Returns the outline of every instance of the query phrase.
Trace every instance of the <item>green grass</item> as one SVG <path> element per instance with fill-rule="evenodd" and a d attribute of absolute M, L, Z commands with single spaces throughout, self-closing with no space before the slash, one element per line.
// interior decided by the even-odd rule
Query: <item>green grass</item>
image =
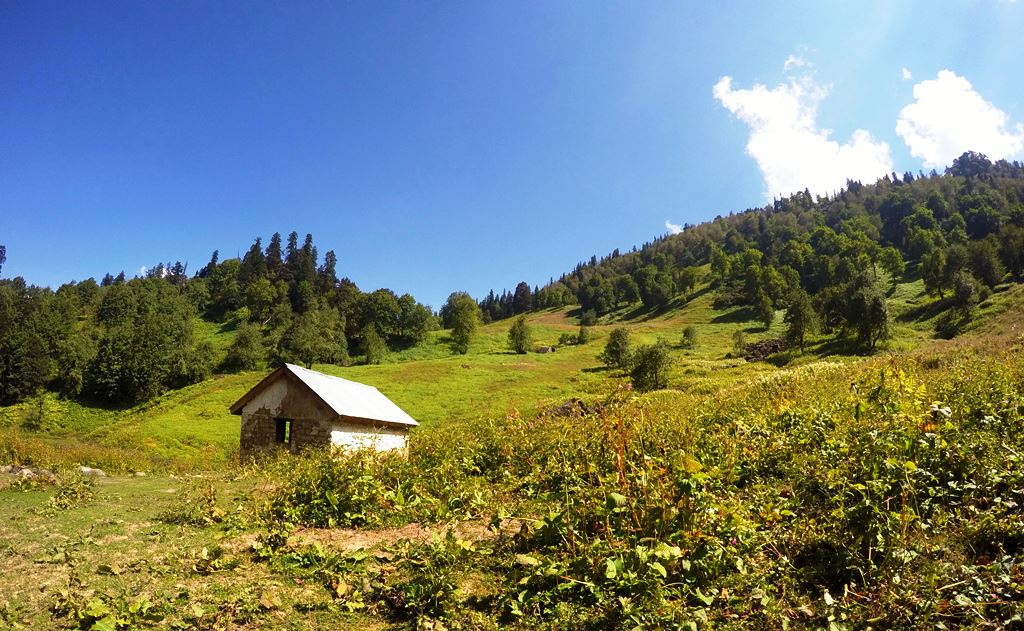
<path fill-rule="evenodd" d="M 195 337 L 197 341 L 210 343 L 213 348 L 215 353 L 215 357 L 219 360 L 223 359 L 235 337 L 236 327 L 234 323 L 211 323 L 197 318 L 195 330 Z"/>
<path fill-rule="evenodd" d="M 327 592 L 273 575 L 267 566 L 250 562 L 243 533 L 235 533 L 229 545 L 222 530 L 165 523 L 158 516 L 179 506 L 193 484 L 208 482 L 216 491 L 220 504 L 237 507 L 256 482 L 223 476 L 191 482 L 163 475 L 140 478 L 101 478 L 95 486 L 96 499 L 61 511 L 46 506 L 54 491 L 47 488 L 24 491 L 14 488 L 0 489 L 0 519 L 6 526 L 0 533 L 0 567 L 10 579 L 0 595 L 0 628 L 27 629 L 77 628 L 72 617 L 51 610 L 65 600 L 62 591 L 81 607 L 93 600 L 124 616 L 130 602 L 147 599 L 163 619 L 152 624 L 160 628 L 261 628 L 306 629 L 310 624 L 324 628 L 377 628 L 377 623 L 362 616 L 332 610 Z M 296 601 L 310 607 L 303 621 L 284 619 Z M 203 553 L 210 559 L 222 554 L 231 561 L 207 563 Z"/>

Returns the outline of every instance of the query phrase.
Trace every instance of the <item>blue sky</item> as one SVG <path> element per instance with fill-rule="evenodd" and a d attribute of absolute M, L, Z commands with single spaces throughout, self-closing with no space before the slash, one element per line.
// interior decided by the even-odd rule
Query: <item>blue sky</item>
<path fill-rule="evenodd" d="M 925 170 L 972 146 L 998 158 L 1024 159 L 1023 2 L 974 0 L 942 2 L 632 3 L 525 2 L 521 3 L 9 2 L 0 7 L 0 243 L 8 246 L 3 275 L 48 285 L 181 259 L 196 271 L 216 248 L 223 258 L 244 252 L 256 236 L 311 232 L 321 251 L 337 250 L 340 270 L 366 290 L 386 286 L 438 307 L 452 289 L 479 295 L 523 281 L 540 285 L 584 259 L 642 243 L 676 226 L 763 204 L 778 189 L 802 187 L 825 193 L 851 174 L 870 180 L 880 170 Z"/>

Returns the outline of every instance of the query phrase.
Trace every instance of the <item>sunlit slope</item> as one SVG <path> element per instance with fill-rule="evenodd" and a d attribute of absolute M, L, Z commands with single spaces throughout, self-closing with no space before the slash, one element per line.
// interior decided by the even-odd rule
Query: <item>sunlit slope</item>
<path fill-rule="evenodd" d="M 507 349 L 508 320 L 482 326 L 467 355 L 452 354 L 448 331 L 434 331 L 424 343 L 412 349 L 390 353 L 383 364 L 350 366 L 316 365 L 317 370 L 376 386 L 425 426 L 457 420 L 469 421 L 506 415 L 515 410 L 525 413 L 573 397 L 604 397 L 627 377 L 604 367 L 598 358 L 609 332 L 620 325 L 629 329 L 634 345 L 666 339 L 676 360 L 669 379 L 670 389 L 705 395 L 758 376 L 818 361 L 858 361 L 846 346 L 821 335 L 803 356 L 783 356 L 776 361 L 749 363 L 731 356 L 735 331 L 743 331 L 748 341 L 781 336 L 785 327 L 781 310 L 767 331 L 747 308 L 713 309 L 713 291 L 703 286 L 688 301 L 678 297 L 664 312 L 648 313 L 624 309 L 605 316 L 591 329 L 591 341 L 581 346 L 559 346 L 555 353 L 516 355 Z M 63 441 L 84 442 L 135 450 L 166 459 L 213 465 L 230 457 L 238 447 L 239 418 L 228 414 L 228 407 L 261 379 L 267 370 L 220 376 L 164 395 L 142 405 L 122 411 L 96 408 L 50 396 L 45 399 L 42 430 L 31 435 L 59 444 Z M 897 285 L 889 294 L 893 334 L 888 349 L 905 350 L 934 343 L 933 322 L 938 313 L 935 300 L 924 295 L 920 280 Z M 535 346 L 557 345 L 560 335 L 579 331 L 577 311 L 569 308 L 529 314 Z M 1021 312 L 1024 301 L 1023 287 L 1014 286 L 996 293 L 980 306 L 974 328 L 986 335 L 993 333 L 991 324 Z M 0 410 L 0 423 L 9 428 L 19 427 L 27 406 L 39 404 L 34 400 Z M 204 323 L 205 334 L 222 346 L 229 344 L 232 333 Z M 684 327 L 695 325 L 699 337 L 695 348 L 683 349 L 681 340 Z"/>

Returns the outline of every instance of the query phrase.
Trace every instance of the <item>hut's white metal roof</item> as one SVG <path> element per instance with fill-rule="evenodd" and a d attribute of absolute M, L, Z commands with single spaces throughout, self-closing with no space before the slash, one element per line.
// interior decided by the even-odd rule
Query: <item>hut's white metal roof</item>
<path fill-rule="evenodd" d="M 374 387 L 338 377 L 328 375 L 291 364 L 285 364 L 284 368 L 294 375 L 316 394 L 335 412 L 341 416 L 380 421 L 385 423 L 412 426 L 419 424 L 403 410 Z"/>

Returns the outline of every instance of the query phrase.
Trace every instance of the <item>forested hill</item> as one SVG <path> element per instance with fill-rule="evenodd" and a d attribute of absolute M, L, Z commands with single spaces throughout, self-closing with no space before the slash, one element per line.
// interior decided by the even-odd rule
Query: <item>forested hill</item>
<path fill-rule="evenodd" d="M 826 330 L 848 329 L 870 347 L 884 331 L 862 330 L 866 322 L 880 318 L 870 311 L 884 308 L 882 276 L 895 280 L 907 273 L 922 276 L 928 292 L 946 299 L 950 310 L 942 325 L 949 334 L 969 316 L 971 307 L 986 290 L 1005 280 L 1020 281 L 1024 272 L 1024 168 L 1019 162 L 992 162 L 979 153 L 965 152 L 943 174 L 886 176 L 870 186 L 851 181 L 835 195 L 815 198 L 807 190 L 769 205 L 716 219 L 658 239 L 626 254 L 617 250 L 604 258 L 594 257 L 538 290 L 521 283 L 513 291 L 487 295 L 479 304 L 487 319 L 497 320 L 530 310 L 579 304 L 586 321 L 639 301 L 650 311 L 665 307 L 680 295 L 684 297 L 694 290 L 703 265 L 709 265 L 717 306 L 748 305 L 769 317 L 771 310 L 798 304 L 820 316 Z"/>
<path fill-rule="evenodd" d="M 439 313 L 457 352 L 466 353 L 480 313 L 488 321 L 532 310 L 579 304 L 583 324 L 641 310 L 656 312 L 689 299 L 697 287 L 709 286 L 717 309 L 746 304 L 767 324 L 777 309 L 785 309 L 789 342 L 801 346 L 806 334 L 820 331 L 848 338 L 867 351 L 887 336 L 887 285 L 907 276 L 923 278 L 925 289 L 937 297 L 937 333 L 952 336 L 971 319 L 975 305 L 1001 283 L 1021 281 L 1024 274 L 1024 168 L 1019 163 L 991 162 L 980 154 L 965 153 L 944 174 L 888 176 L 869 186 L 854 182 L 833 196 L 814 198 L 806 191 L 762 208 L 718 218 L 656 240 L 630 252 L 596 257 L 543 287 L 532 289 L 524 283 L 498 297 L 493 292 L 477 304 L 463 292 L 454 293 Z M 329 250 L 321 260 L 311 234 L 301 244 L 295 231 L 285 240 L 275 233 L 266 246 L 257 238 L 244 256 L 221 261 L 217 255 L 190 277 L 185 263 L 158 264 L 143 277 L 126 279 L 123 273 L 63 285 L 55 291 L 26 284 L 23 279 L 0 280 L 0 406 L 18 402 L 44 388 L 67 396 L 116 405 L 129 405 L 221 372 L 256 369 L 283 362 L 348 364 L 353 355 L 376 364 L 386 352 L 417 345 L 440 324 L 431 310 L 407 294 L 399 296 L 387 288 L 365 293 L 349 280 L 337 277 L 338 258 Z"/>
<path fill-rule="evenodd" d="M 17 402 L 45 387 L 63 395 L 117 405 L 133 404 L 170 389 L 201 381 L 216 371 L 254 369 L 269 363 L 348 363 L 350 343 L 371 361 L 387 350 L 417 344 L 437 323 L 430 309 L 407 294 L 400 296 L 385 288 L 364 294 L 350 279 L 337 277 L 337 256 L 329 250 L 321 261 L 310 234 L 301 245 L 294 231 L 283 244 L 280 234 L 274 234 L 265 248 L 258 237 L 244 256 L 221 261 L 216 251 L 205 266 L 190 278 L 185 263 L 157 264 L 142 277 L 126 279 L 124 273 L 65 284 L 55 291 L 26 284 L 22 278 L 0 280 L 0 406 Z M 230 345 L 223 349 L 203 334 L 211 330 L 231 333 L 218 337 Z M 5 252 L 0 245 L 0 266 Z"/>

